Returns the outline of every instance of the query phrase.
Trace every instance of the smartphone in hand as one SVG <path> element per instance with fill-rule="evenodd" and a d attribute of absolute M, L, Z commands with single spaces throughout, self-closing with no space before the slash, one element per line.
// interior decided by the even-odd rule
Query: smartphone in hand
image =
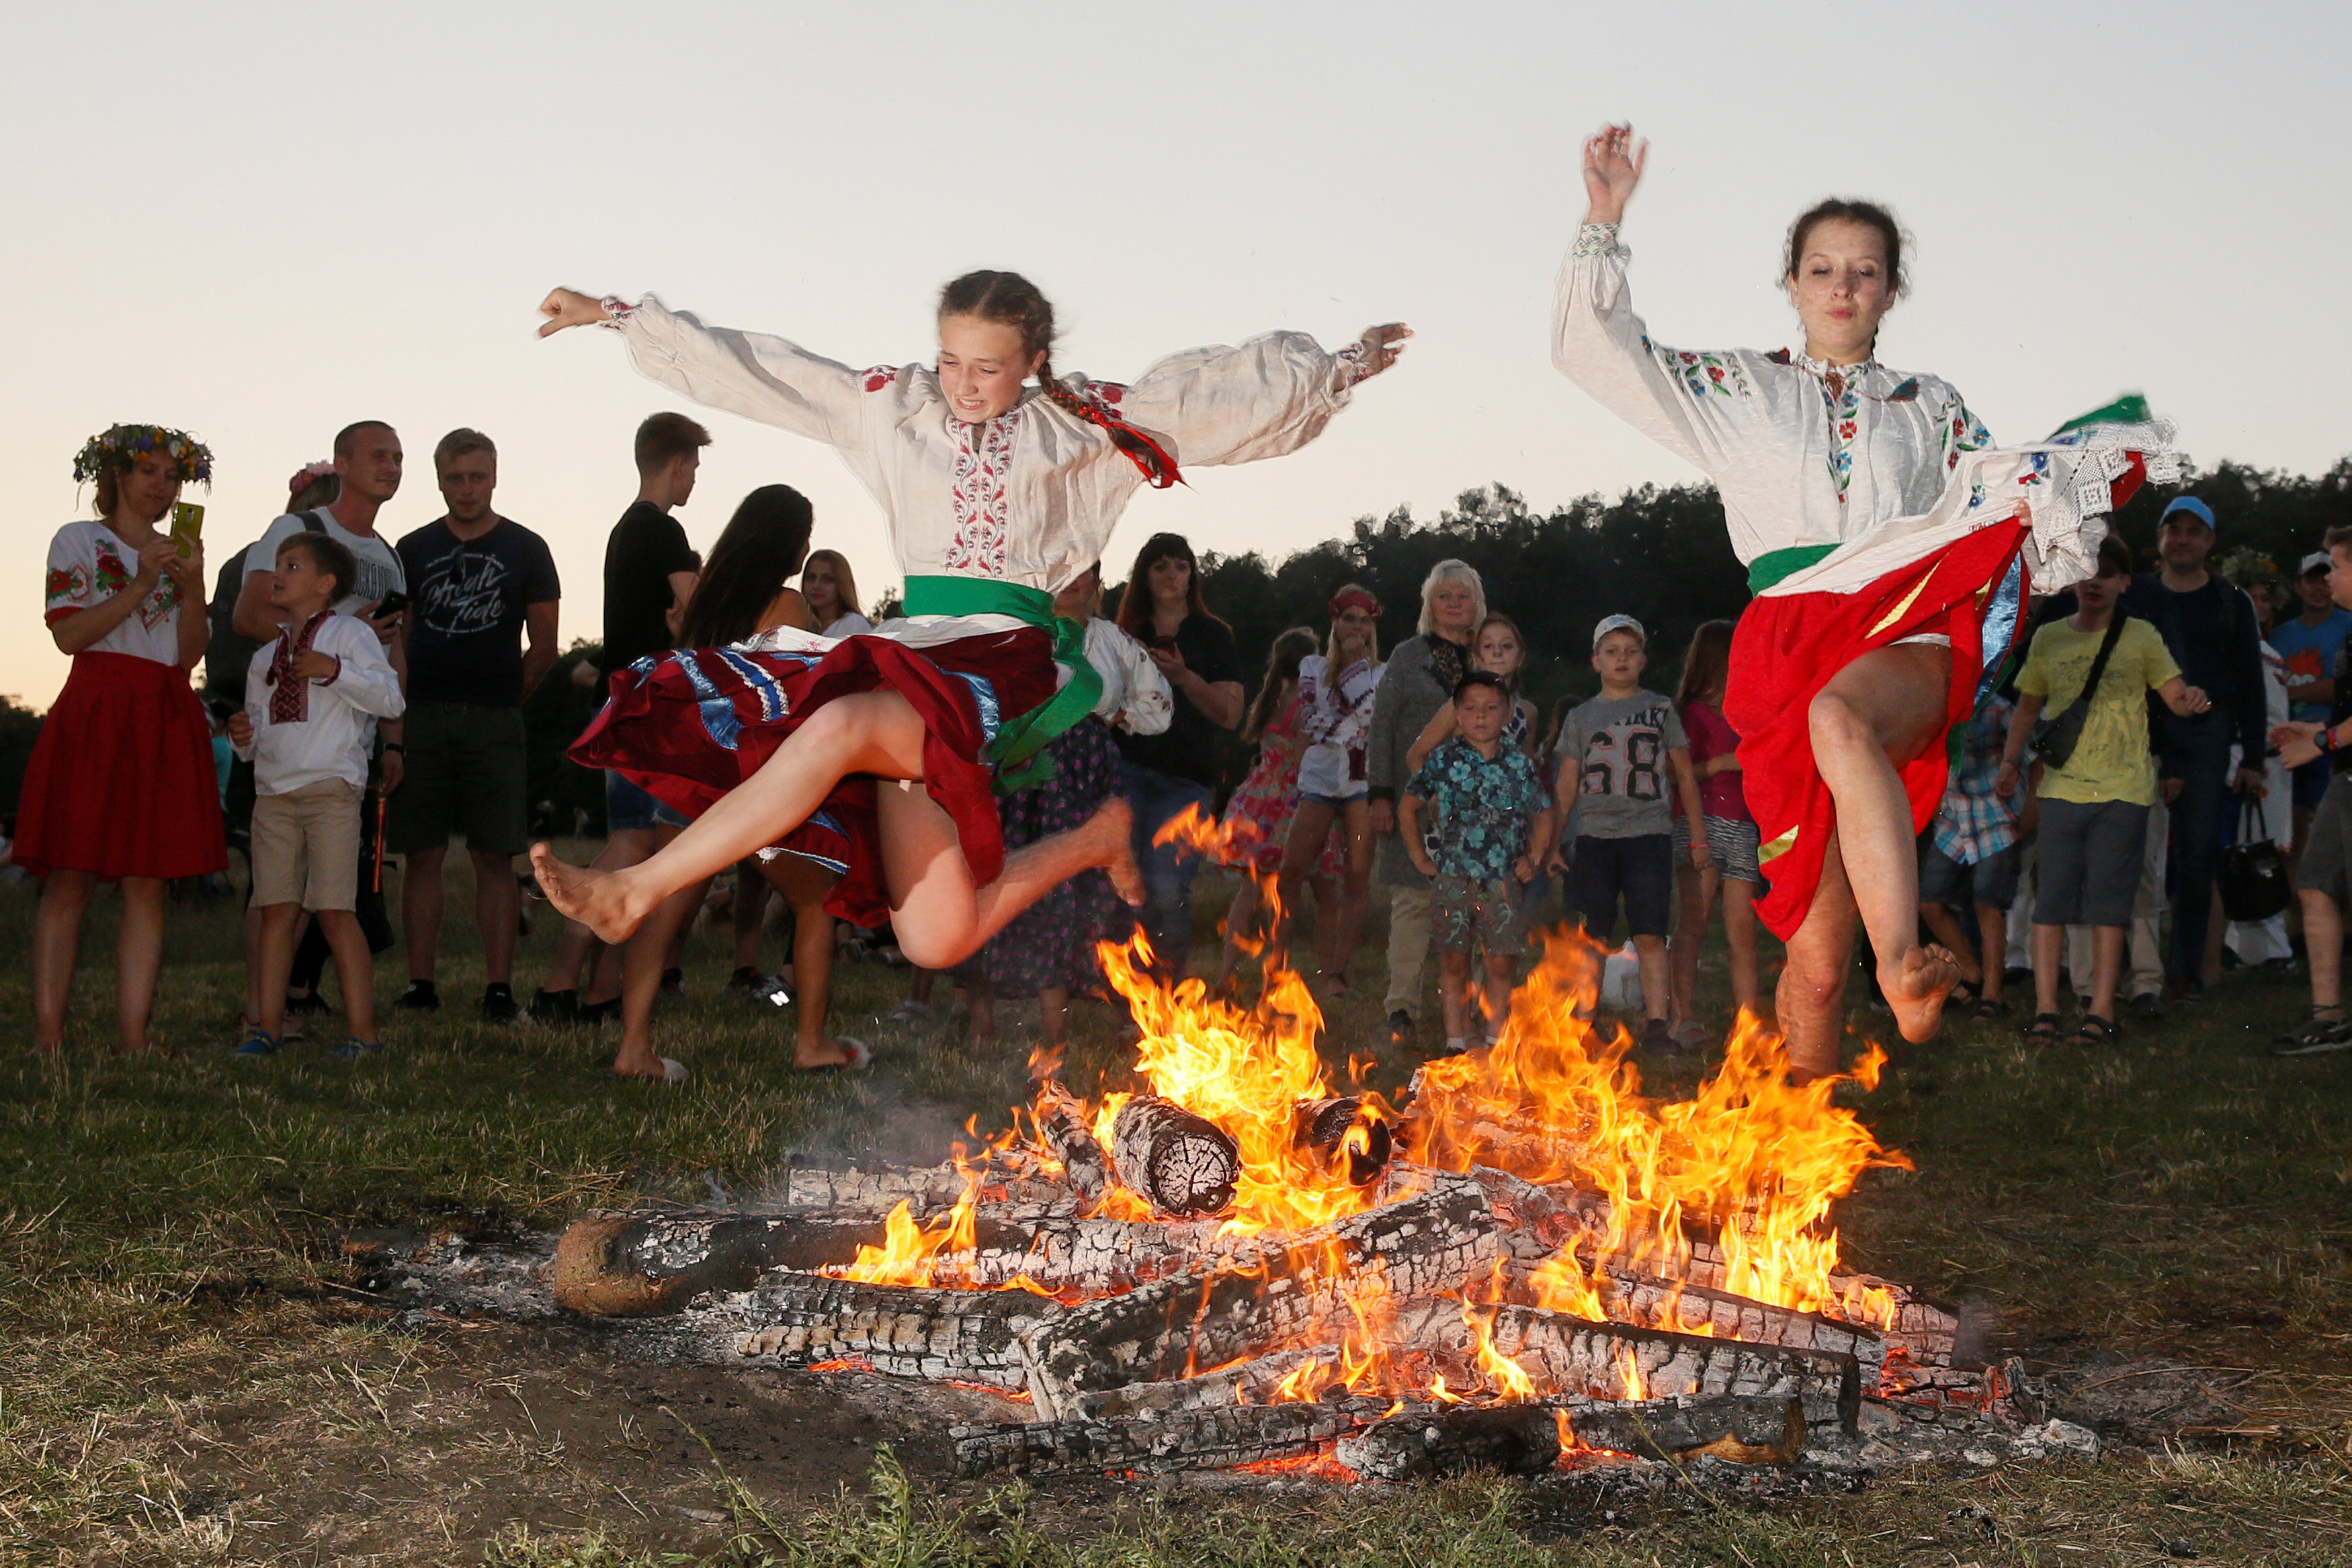
<path fill-rule="evenodd" d="M 373 611 L 373 618 L 380 620 L 404 612 L 409 607 L 409 599 L 403 591 L 395 590 L 384 595 Z"/>
<path fill-rule="evenodd" d="M 204 505 L 182 502 L 172 506 L 172 525 L 168 534 L 175 541 L 178 555 L 184 559 L 194 558 L 199 539 L 205 509 Z"/>

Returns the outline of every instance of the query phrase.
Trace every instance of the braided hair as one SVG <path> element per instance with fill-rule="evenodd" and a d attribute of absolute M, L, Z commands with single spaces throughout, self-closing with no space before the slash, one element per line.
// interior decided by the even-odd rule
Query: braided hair
<path fill-rule="evenodd" d="M 1036 373 L 1042 392 L 1071 416 L 1103 430 L 1113 444 L 1135 465 L 1153 488 L 1168 488 L 1181 478 L 1175 460 L 1150 436 L 1071 391 L 1055 377 L 1049 357 L 1055 329 L 1053 308 L 1034 284 L 1015 272 L 980 269 L 953 279 L 941 289 L 939 316 L 962 315 L 1014 329 L 1021 336 L 1024 356 L 1042 355 Z"/>

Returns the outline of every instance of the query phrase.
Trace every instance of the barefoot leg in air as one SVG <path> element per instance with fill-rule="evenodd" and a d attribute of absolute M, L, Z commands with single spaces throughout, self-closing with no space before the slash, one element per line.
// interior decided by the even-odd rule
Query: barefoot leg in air
<path fill-rule="evenodd" d="M 1916 1043 L 1932 1036 L 1958 971 L 1952 953 L 1919 944 L 1916 840 L 1908 799 L 1895 768 L 1937 741 L 1944 733 L 1950 685 L 1950 649 L 1934 644 L 1901 644 L 1867 653 L 1839 672 L 1815 697 L 1807 714 L 1816 764 L 1834 800 L 1844 883 L 1872 942 L 1880 985 L 1905 1039 Z"/>
<path fill-rule="evenodd" d="M 1144 886 L 1129 849 L 1132 813 L 1123 798 L 1108 798 L 1087 822 L 1012 852 L 996 881 L 975 888 L 948 815 L 916 782 L 901 788 L 885 782 L 877 798 L 886 875 L 893 900 L 892 923 L 904 954 L 919 968 L 945 969 L 960 962 L 1030 905 L 1083 870 L 1105 869 L 1125 903 L 1139 907 Z"/>

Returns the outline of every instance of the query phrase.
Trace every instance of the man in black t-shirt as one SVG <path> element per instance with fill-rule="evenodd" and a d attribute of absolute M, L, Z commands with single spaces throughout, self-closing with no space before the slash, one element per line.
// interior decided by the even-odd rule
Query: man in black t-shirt
<path fill-rule="evenodd" d="M 509 1022 L 518 1015 L 510 987 L 520 904 L 512 862 L 526 847 L 528 808 L 523 697 L 558 658 L 559 578 L 545 540 L 493 510 L 497 452 L 487 435 L 462 428 L 445 436 L 434 452 L 436 476 L 448 512 L 402 538 L 397 547 L 411 597 L 404 777 L 391 800 L 386 847 L 403 857 L 403 898 L 411 984 L 396 1006 L 432 1011 L 440 1006 L 435 977 L 442 908 L 442 865 L 452 829 L 465 832 L 476 875 L 475 903 L 488 982 L 479 1008 L 485 1021 Z"/>
<path fill-rule="evenodd" d="M 652 414 L 637 428 L 634 458 L 640 476 L 640 492 L 610 533 L 604 562 L 602 670 L 608 691 L 611 676 L 644 657 L 667 651 L 673 644 L 672 619 L 693 591 L 700 563 L 671 511 L 688 502 L 696 486 L 700 452 L 712 439 L 703 425 L 678 413 Z M 657 848 L 657 827 L 683 824 L 643 789 L 615 771 L 605 771 L 606 845 L 593 865 L 607 872 L 640 863 Z M 530 1009 L 535 1021 L 568 1023 L 583 1017 L 578 990 L 582 967 L 594 940 L 585 926 L 568 922 L 554 961 Z M 598 961 L 588 1006 L 617 1013 L 619 977 L 609 952 Z"/>

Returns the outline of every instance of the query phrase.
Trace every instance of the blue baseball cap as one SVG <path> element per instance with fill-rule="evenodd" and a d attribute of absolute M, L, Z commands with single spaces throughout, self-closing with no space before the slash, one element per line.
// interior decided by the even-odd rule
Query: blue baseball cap
<path fill-rule="evenodd" d="M 2182 496 L 2174 498 L 2168 504 L 2159 518 L 2159 528 L 2176 513 L 2186 513 L 2197 517 L 2210 531 L 2216 529 L 2217 526 L 2212 510 L 2206 503 L 2193 497 Z"/>

